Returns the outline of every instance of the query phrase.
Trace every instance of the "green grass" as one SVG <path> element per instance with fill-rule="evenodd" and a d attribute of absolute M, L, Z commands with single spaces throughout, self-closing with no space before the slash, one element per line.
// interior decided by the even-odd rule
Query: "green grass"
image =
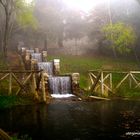
<path fill-rule="evenodd" d="M 136 62 L 125 59 L 121 60 L 123 59 L 114 60 L 110 58 L 106 57 L 98 56 L 100 57 L 82 56 L 67 56 L 64 55 L 60 56 L 48 56 L 49 60 L 58 59 L 60 59 L 60 64 L 61 74 L 71 73 L 75 72 L 79 72 L 80 74 L 80 87 L 83 88 L 88 88 L 90 82 L 89 80 L 88 71 L 91 70 L 97 70 L 101 69 L 104 70 L 121 71 L 138 70 L 139 70 L 139 68 Z M 117 84 L 117 81 L 121 78 L 119 77 L 121 76 L 118 75 L 114 76 L 114 80 Z M 132 95 L 136 95 L 137 91 L 135 94 Z M 130 93 L 133 91 L 129 92 Z M 124 92 L 126 92 L 125 90 Z M 139 95 L 140 97 L 140 94 Z"/>
<path fill-rule="evenodd" d="M 28 97 L 29 98 L 25 97 L 24 97 L 9 95 L 11 96 L 0 96 L 0 109 L 7 108 L 11 108 L 13 106 L 20 105 L 24 105 L 33 104 L 33 100 L 32 100 Z"/>
<path fill-rule="evenodd" d="M 96 70 L 100 69 L 107 70 L 114 70 L 123 71 L 132 70 L 136 70 L 138 69 L 138 65 L 134 62 L 133 61 L 121 60 L 116 60 L 118 61 L 105 57 L 90 57 L 72 56 L 49 56 L 49 60 L 54 60 L 52 59 L 56 58 L 60 59 L 61 72 L 62 74 L 67 73 L 79 72 L 81 77 L 80 76 L 81 80 L 80 82 L 82 87 L 85 86 L 87 86 L 86 81 L 87 81 L 88 73 L 89 70 Z"/>

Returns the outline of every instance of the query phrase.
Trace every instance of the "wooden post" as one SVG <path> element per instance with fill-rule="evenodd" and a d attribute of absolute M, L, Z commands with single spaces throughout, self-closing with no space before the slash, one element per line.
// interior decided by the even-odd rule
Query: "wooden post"
<path fill-rule="evenodd" d="M 26 48 L 22 47 L 24 48 L 21 48 L 21 52 L 23 56 L 24 55 L 26 54 Z"/>
<path fill-rule="evenodd" d="M 55 75 L 59 75 L 60 71 L 60 59 L 54 59 L 54 73 Z"/>
<path fill-rule="evenodd" d="M 41 79 L 41 83 L 42 95 L 42 101 L 45 102 L 46 102 L 46 96 L 45 85 L 45 81 L 44 72 L 41 72 L 41 77 L 42 75 Z"/>
<path fill-rule="evenodd" d="M 39 48 L 35 48 L 35 53 L 39 53 Z"/>
<path fill-rule="evenodd" d="M 12 138 L 4 131 L 0 128 L 0 139 L 3 140 L 12 140 Z"/>
<path fill-rule="evenodd" d="M 43 62 L 46 62 L 47 60 L 47 51 L 43 51 L 42 54 L 42 58 Z"/>
<path fill-rule="evenodd" d="M 110 89 L 113 90 L 112 79 L 112 73 L 110 73 Z"/>
<path fill-rule="evenodd" d="M 104 95 L 104 82 L 103 71 L 101 71 L 101 94 Z"/>
<path fill-rule="evenodd" d="M 129 74 L 129 87 L 131 90 L 132 86 L 132 82 L 131 75 L 131 71 Z"/>
<path fill-rule="evenodd" d="M 76 84 L 79 84 L 80 76 L 80 74 L 78 73 L 72 73 L 72 82 Z"/>
<path fill-rule="evenodd" d="M 74 73 L 71 75 L 72 79 L 72 89 L 73 93 L 77 93 L 79 88 L 79 86 L 80 74 L 78 73 Z"/>
<path fill-rule="evenodd" d="M 11 95 L 12 91 L 12 73 L 10 71 L 9 76 L 9 95 Z"/>
<path fill-rule="evenodd" d="M 31 69 L 33 70 L 37 70 L 37 60 L 36 59 L 32 59 L 31 62 Z"/>
<path fill-rule="evenodd" d="M 28 53 L 26 53 L 25 60 L 25 67 L 27 70 L 31 69 L 31 55 Z"/>
<path fill-rule="evenodd" d="M 37 85 L 36 81 L 36 77 L 35 73 L 33 73 L 31 87 L 33 95 L 34 93 L 34 98 L 37 99 L 38 99 Z"/>

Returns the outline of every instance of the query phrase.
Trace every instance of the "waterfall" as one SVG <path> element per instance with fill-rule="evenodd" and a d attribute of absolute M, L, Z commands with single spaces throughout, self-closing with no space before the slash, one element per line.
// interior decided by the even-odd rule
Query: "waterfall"
<path fill-rule="evenodd" d="M 66 94 L 71 93 L 71 80 L 69 76 L 65 77 L 67 76 L 63 77 L 59 77 L 61 88 L 61 94 Z"/>
<path fill-rule="evenodd" d="M 54 94 L 61 94 L 60 85 L 59 77 L 49 77 L 49 81 L 51 93 Z"/>
<path fill-rule="evenodd" d="M 34 52 L 34 50 L 26 50 L 26 53 L 33 54 Z"/>
<path fill-rule="evenodd" d="M 39 62 L 38 65 L 39 70 L 43 70 L 49 75 L 53 75 L 53 62 Z"/>
<path fill-rule="evenodd" d="M 42 54 L 40 53 L 32 53 L 31 56 L 32 59 L 36 59 L 38 62 L 42 62 Z"/>
<path fill-rule="evenodd" d="M 52 97 L 67 97 L 72 96 L 71 92 L 72 94 L 71 87 L 71 80 L 70 76 L 55 76 L 55 77 L 53 76 L 48 78 L 50 79 L 49 80 L 50 90 L 52 94 Z"/>

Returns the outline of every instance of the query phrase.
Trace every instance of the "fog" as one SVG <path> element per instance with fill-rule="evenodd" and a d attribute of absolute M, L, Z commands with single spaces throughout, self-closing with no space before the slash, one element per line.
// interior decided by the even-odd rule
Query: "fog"
<path fill-rule="evenodd" d="M 140 47 L 139 48 L 140 41 L 139 43 L 140 33 L 139 29 L 140 27 L 140 5 L 139 1 L 135 0 L 68 0 L 36 0 L 32 1 L 33 5 L 33 14 L 36 20 L 36 27 L 35 29 L 29 26 L 21 27 L 20 28 L 21 24 L 17 26 L 18 23 L 14 21 L 10 39 L 9 48 L 13 48 L 19 44 L 24 44 L 22 45 L 30 48 L 37 47 L 43 48 L 47 49 L 49 53 L 58 53 L 74 55 L 82 55 L 90 53 L 90 54 L 98 52 L 98 53 L 103 54 L 112 55 L 112 50 L 108 48 L 108 44 L 106 40 L 102 31 L 103 27 L 110 23 L 110 18 L 112 23 L 112 24 L 119 23 L 119 22 L 123 23 L 127 26 L 128 25 L 132 27 L 136 35 L 136 40 L 133 46 L 134 49 L 137 53 L 138 56 Z M 0 40 L 2 40 L 2 36 L 4 20 L 3 14 L 4 12 L 1 6 L 1 17 L 0 27 L 1 27 L 0 31 L 1 35 L 0 36 Z M 31 1 L 27 0 L 29 6 Z"/>

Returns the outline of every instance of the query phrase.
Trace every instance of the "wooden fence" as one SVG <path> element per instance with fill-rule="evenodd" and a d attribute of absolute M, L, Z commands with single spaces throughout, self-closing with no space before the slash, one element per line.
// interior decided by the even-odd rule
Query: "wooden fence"
<path fill-rule="evenodd" d="M 130 71 L 126 72 L 110 71 L 100 71 L 102 70 L 97 71 L 91 70 L 90 72 L 89 70 L 89 75 L 91 83 L 90 87 L 89 88 L 90 91 L 93 92 L 99 92 L 103 95 L 107 94 L 109 93 L 105 93 L 107 92 L 105 91 L 110 92 L 114 93 L 117 89 L 126 87 L 132 89 L 140 88 L 140 71 Z"/>
<path fill-rule="evenodd" d="M 45 93 L 44 88 L 45 87 L 44 82 L 44 76 L 43 71 L 36 71 L 26 70 L 22 71 L 12 70 L 2 70 L 4 71 L 0 71 L 0 90 L 8 88 L 7 89 L 8 91 L 8 95 L 14 94 L 17 95 L 20 93 L 24 93 L 27 94 L 25 93 L 34 94 L 36 96 L 40 95 L 39 94 L 39 90 L 42 90 L 40 91 L 44 93 L 42 95 L 43 97 Z"/>

